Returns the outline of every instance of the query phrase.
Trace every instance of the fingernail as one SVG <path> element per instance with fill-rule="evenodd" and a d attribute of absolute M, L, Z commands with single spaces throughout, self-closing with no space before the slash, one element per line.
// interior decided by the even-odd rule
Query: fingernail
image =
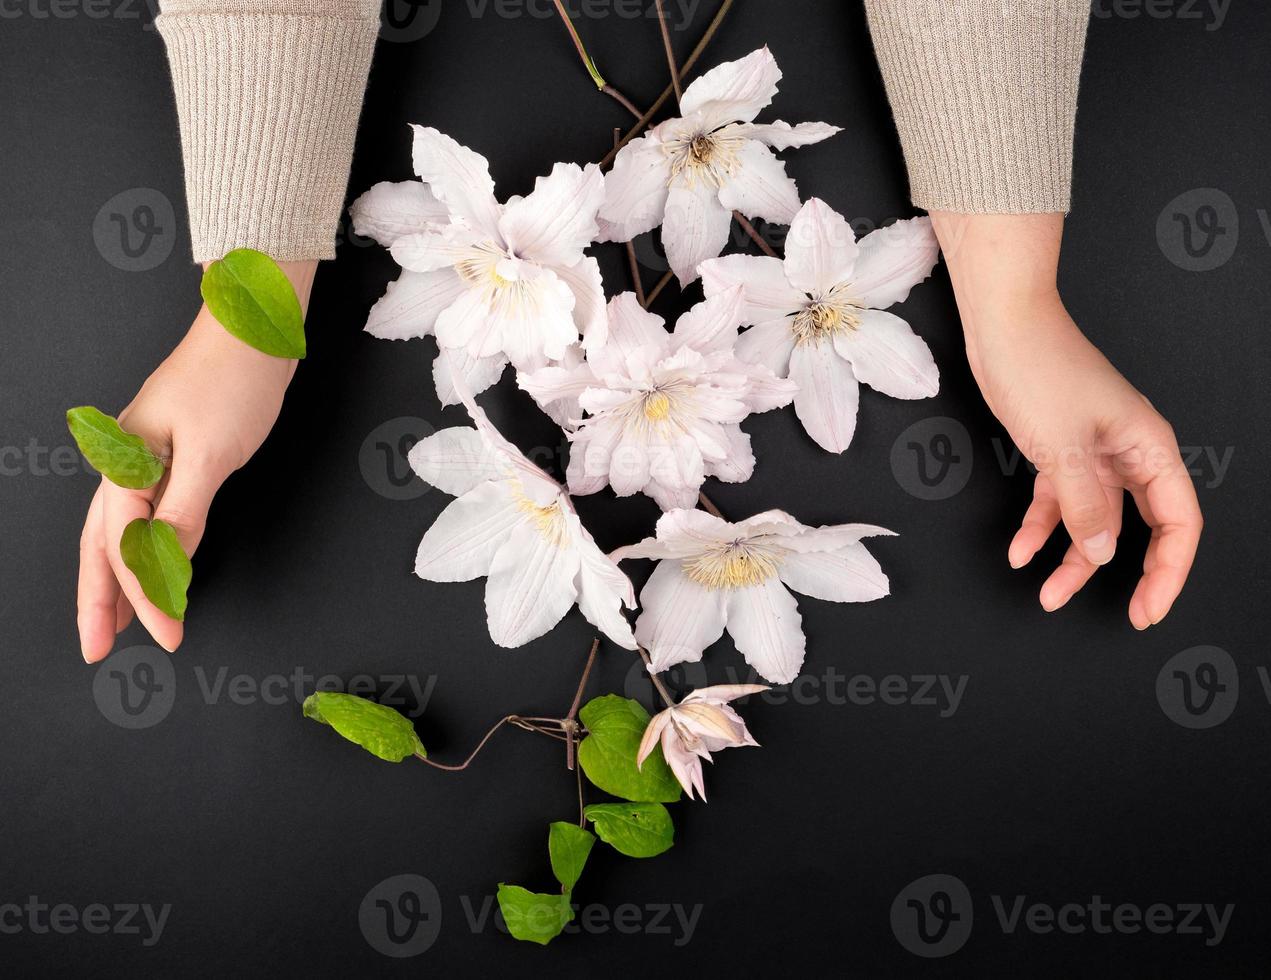
<path fill-rule="evenodd" d="M 1103 565 L 1110 561 L 1114 552 L 1114 542 L 1110 533 L 1106 530 L 1085 540 L 1082 545 L 1083 552 L 1088 560 L 1097 565 Z"/>

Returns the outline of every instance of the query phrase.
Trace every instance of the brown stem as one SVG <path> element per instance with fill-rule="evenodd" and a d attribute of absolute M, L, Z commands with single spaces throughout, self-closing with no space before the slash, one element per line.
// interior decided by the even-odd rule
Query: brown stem
<path fill-rule="evenodd" d="M 740 212 L 735 210 L 732 215 L 745 232 L 761 249 L 767 255 L 774 258 L 780 258 L 769 244 L 758 232 L 744 215 Z"/>
<path fill-rule="evenodd" d="M 625 242 L 625 250 L 627 255 L 633 287 L 638 301 L 642 307 L 647 308 L 647 303 L 633 239 Z M 621 137 L 621 130 L 616 127 L 613 131 L 614 144 L 616 146 Z"/>
<path fill-rule="evenodd" d="M 601 168 L 607 167 L 613 160 L 619 150 L 642 133 L 652 119 L 662 108 L 675 92 L 675 85 L 668 85 L 659 97 L 624 136 L 617 146 L 600 161 Z M 700 41 L 680 69 L 679 77 L 683 79 L 692 69 L 716 34 L 725 17 L 735 0 L 724 0 Z"/>
<path fill-rule="evenodd" d="M 611 96 L 626 108 L 637 120 L 642 118 L 642 113 L 628 98 L 612 85 L 606 83 L 601 90 L 604 93 Z"/>
<path fill-rule="evenodd" d="M 416 753 L 414 757 L 435 768 L 447 771 L 462 771 L 468 767 L 494 734 L 505 724 L 511 724 L 517 727 L 565 741 L 566 735 L 548 730 L 544 725 L 550 724 L 563 728 L 563 720 L 551 718 L 535 718 L 516 715 L 509 715 L 499 720 L 485 735 L 469 755 L 461 764 L 451 765 L 440 763 Z"/>
<path fill-rule="evenodd" d="M 567 769 L 575 770 L 575 740 L 578 728 L 576 718 L 587 681 L 596 658 L 600 641 L 597 637 L 593 642 L 576 692 L 568 712 L 561 725 L 566 737 Z"/>
<path fill-rule="evenodd" d="M 699 491 L 699 501 L 704 509 L 709 513 L 722 520 L 727 520 L 719 509 L 703 491 Z"/>
<path fill-rule="evenodd" d="M 648 294 L 644 303 L 646 309 L 653 303 L 664 289 L 674 277 L 673 272 L 668 271 Z"/>
<path fill-rule="evenodd" d="M 659 694 L 668 708 L 672 707 L 676 704 L 663 684 L 658 674 L 653 671 L 651 660 L 647 652 L 642 646 L 638 646 L 637 649 L 640 656 L 648 669 L 647 671 L 651 680 Z"/>
<path fill-rule="evenodd" d="M 655 0 L 657 15 L 668 65 L 671 75 L 672 83 L 678 107 L 682 102 L 683 98 L 682 84 L 674 53 L 664 6 L 663 0 Z"/>
<path fill-rule="evenodd" d="M 579 806 L 579 827 L 585 829 L 586 824 L 585 813 L 585 807 L 583 791 L 582 776 L 581 767 L 575 769 L 576 776 Z"/>

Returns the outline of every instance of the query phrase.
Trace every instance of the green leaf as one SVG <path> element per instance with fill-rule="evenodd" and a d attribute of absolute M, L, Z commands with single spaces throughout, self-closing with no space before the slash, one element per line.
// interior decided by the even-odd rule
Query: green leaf
<path fill-rule="evenodd" d="M 192 577 L 192 566 L 180 543 L 174 528 L 164 521 L 139 518 L 127 524 L 120 542 L 121 555 L 125 565 L 137 578 L 147 599 L 168 616 L 183 622 L 187 605 L 187 590 Z"/>
<path fill-rule="evenodd" d="M 650 719 L 648 712 L 638 702 L 615 695 L 606 695 L 589 701 L 579 714 L 589 733 L 578 747 L 579 762 L 590 781 L 607 793 L 628 800 L 651 802 L 674 802 L 680 798 L 680 786 L 664 760 L 660 746 L 656 747 L 639 770 L 636 765 L 636 757 L 641 739 Z"/>
<path fill-rule="evenodd" d="M 201 292 L 208 309 L 229 333 L 253 347 L 272 356 L 297 359 L 305 357 L 306 346 L 301 306 L 290 281 L 269 255 L 252 249 L 236 249 L 209 266 L 202 279 Z"/>
<path fill-rule="evenodd" d="M 391 708 L 363 698 L 339 692 L 319 691 L 308 696 L 302 705 L 305 717 L 329 725 L 345 738 L 361 746 L 384 761 L 397 762 L 415 754 L 426 756 L 426 752 L 409 719 Z"/>
<path fill-rule="evenodd" d="M 561 932 L 574 915 L 570 894 L 547 894 L 531 892 L 519 886 L 499 883 L 497 897 L 503 917 L 512 936 L 516 939 L 546 945 Z"/>
<path fill-rule="evenodd" d="M 595 840 L 595 835 L 576 824 L 565 822 L 553 822 L 549 828 L 549 851 L 553 873 L 566 892 L 572 892 L 582 871 Z"/>
<path fill-rule="evenodd" d="M 636 858 L 652 857 L 662 853 L 672 846 L 674 838 L 674 826 L 667 808 L 659 803 L 616 803 L 612 804 L 594 804 L 586 807 L 583 815 L 594 824 L 598 836 L 624 855 Z"/>
<path fill-rule="evenodd" d="M 91 406 L 80 406 L 68 410 L 66 414 L 68 427 L 81 452 L 92 467 L 116 485 L 130 489 L 144 489 L 155 485 L 164 475 L 164 464 L 149 448 L 140 436 L 125 432 L 114 418 Z"/>

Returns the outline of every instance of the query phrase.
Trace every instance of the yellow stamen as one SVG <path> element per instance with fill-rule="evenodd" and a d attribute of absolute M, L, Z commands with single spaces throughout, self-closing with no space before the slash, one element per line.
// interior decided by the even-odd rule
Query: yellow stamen
<path fill-rule="evenodd" d="M 517 508 L 527 514 L 534 525 L 551 543 L 559 544 L 564 540 L 566 523 L 558 500 L 547 506 L 539 505 L 517 491 Z"/>
<path fill-rule="evenodd" d="M 778 555 L 741 544 L 730 544 L 717 551 L 705 553 L 683 564 L 684 572 L 690 579 L 711 590 L 742 588 L 759 584 L 776 574 L 779 561 Z"/>
<path fill-rule="evenodd" d="M 659 391 L 655 391 L 645 398 L 643 405 L 643 414 L 647 421 L 654 423 L 661 422 L 667 419 L 670 413 L 671 405 L 670 399 L 663 393 Z"/>
<path fill-rule="evenodd" d="M 831 302 L 818 301 L 811 304 L 795 315 L 792 330 L 797 344 L 803 345 L 819 343 L 823 339 L 828 339 L 838 332 L 858 329 L 860 324 L 859 310 L 854 306 Z"/>

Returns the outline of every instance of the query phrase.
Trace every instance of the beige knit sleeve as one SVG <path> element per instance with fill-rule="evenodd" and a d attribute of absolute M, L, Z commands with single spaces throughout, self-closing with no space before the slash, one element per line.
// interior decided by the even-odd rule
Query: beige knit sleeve
<path fill-rule="evenodd" d="M 1062 212 L 1069 210 L 1073 137 L 1079 75 L 1090 7 L 1089 0 L 865 0 L 872 37 L 906 158 L 913 204 L 926 209 L 974 213 Z"/>
<path fill-rule="evenodd" d="M 334 258 L 334 235 L 344 198 L 356 128 L 378 26 L 379 0 L 162 0 L 156 24 L 167 46 L 179 118 L 194 261 L 215 260 L 236 247 L 254 247 L 280 260 Z"/>

